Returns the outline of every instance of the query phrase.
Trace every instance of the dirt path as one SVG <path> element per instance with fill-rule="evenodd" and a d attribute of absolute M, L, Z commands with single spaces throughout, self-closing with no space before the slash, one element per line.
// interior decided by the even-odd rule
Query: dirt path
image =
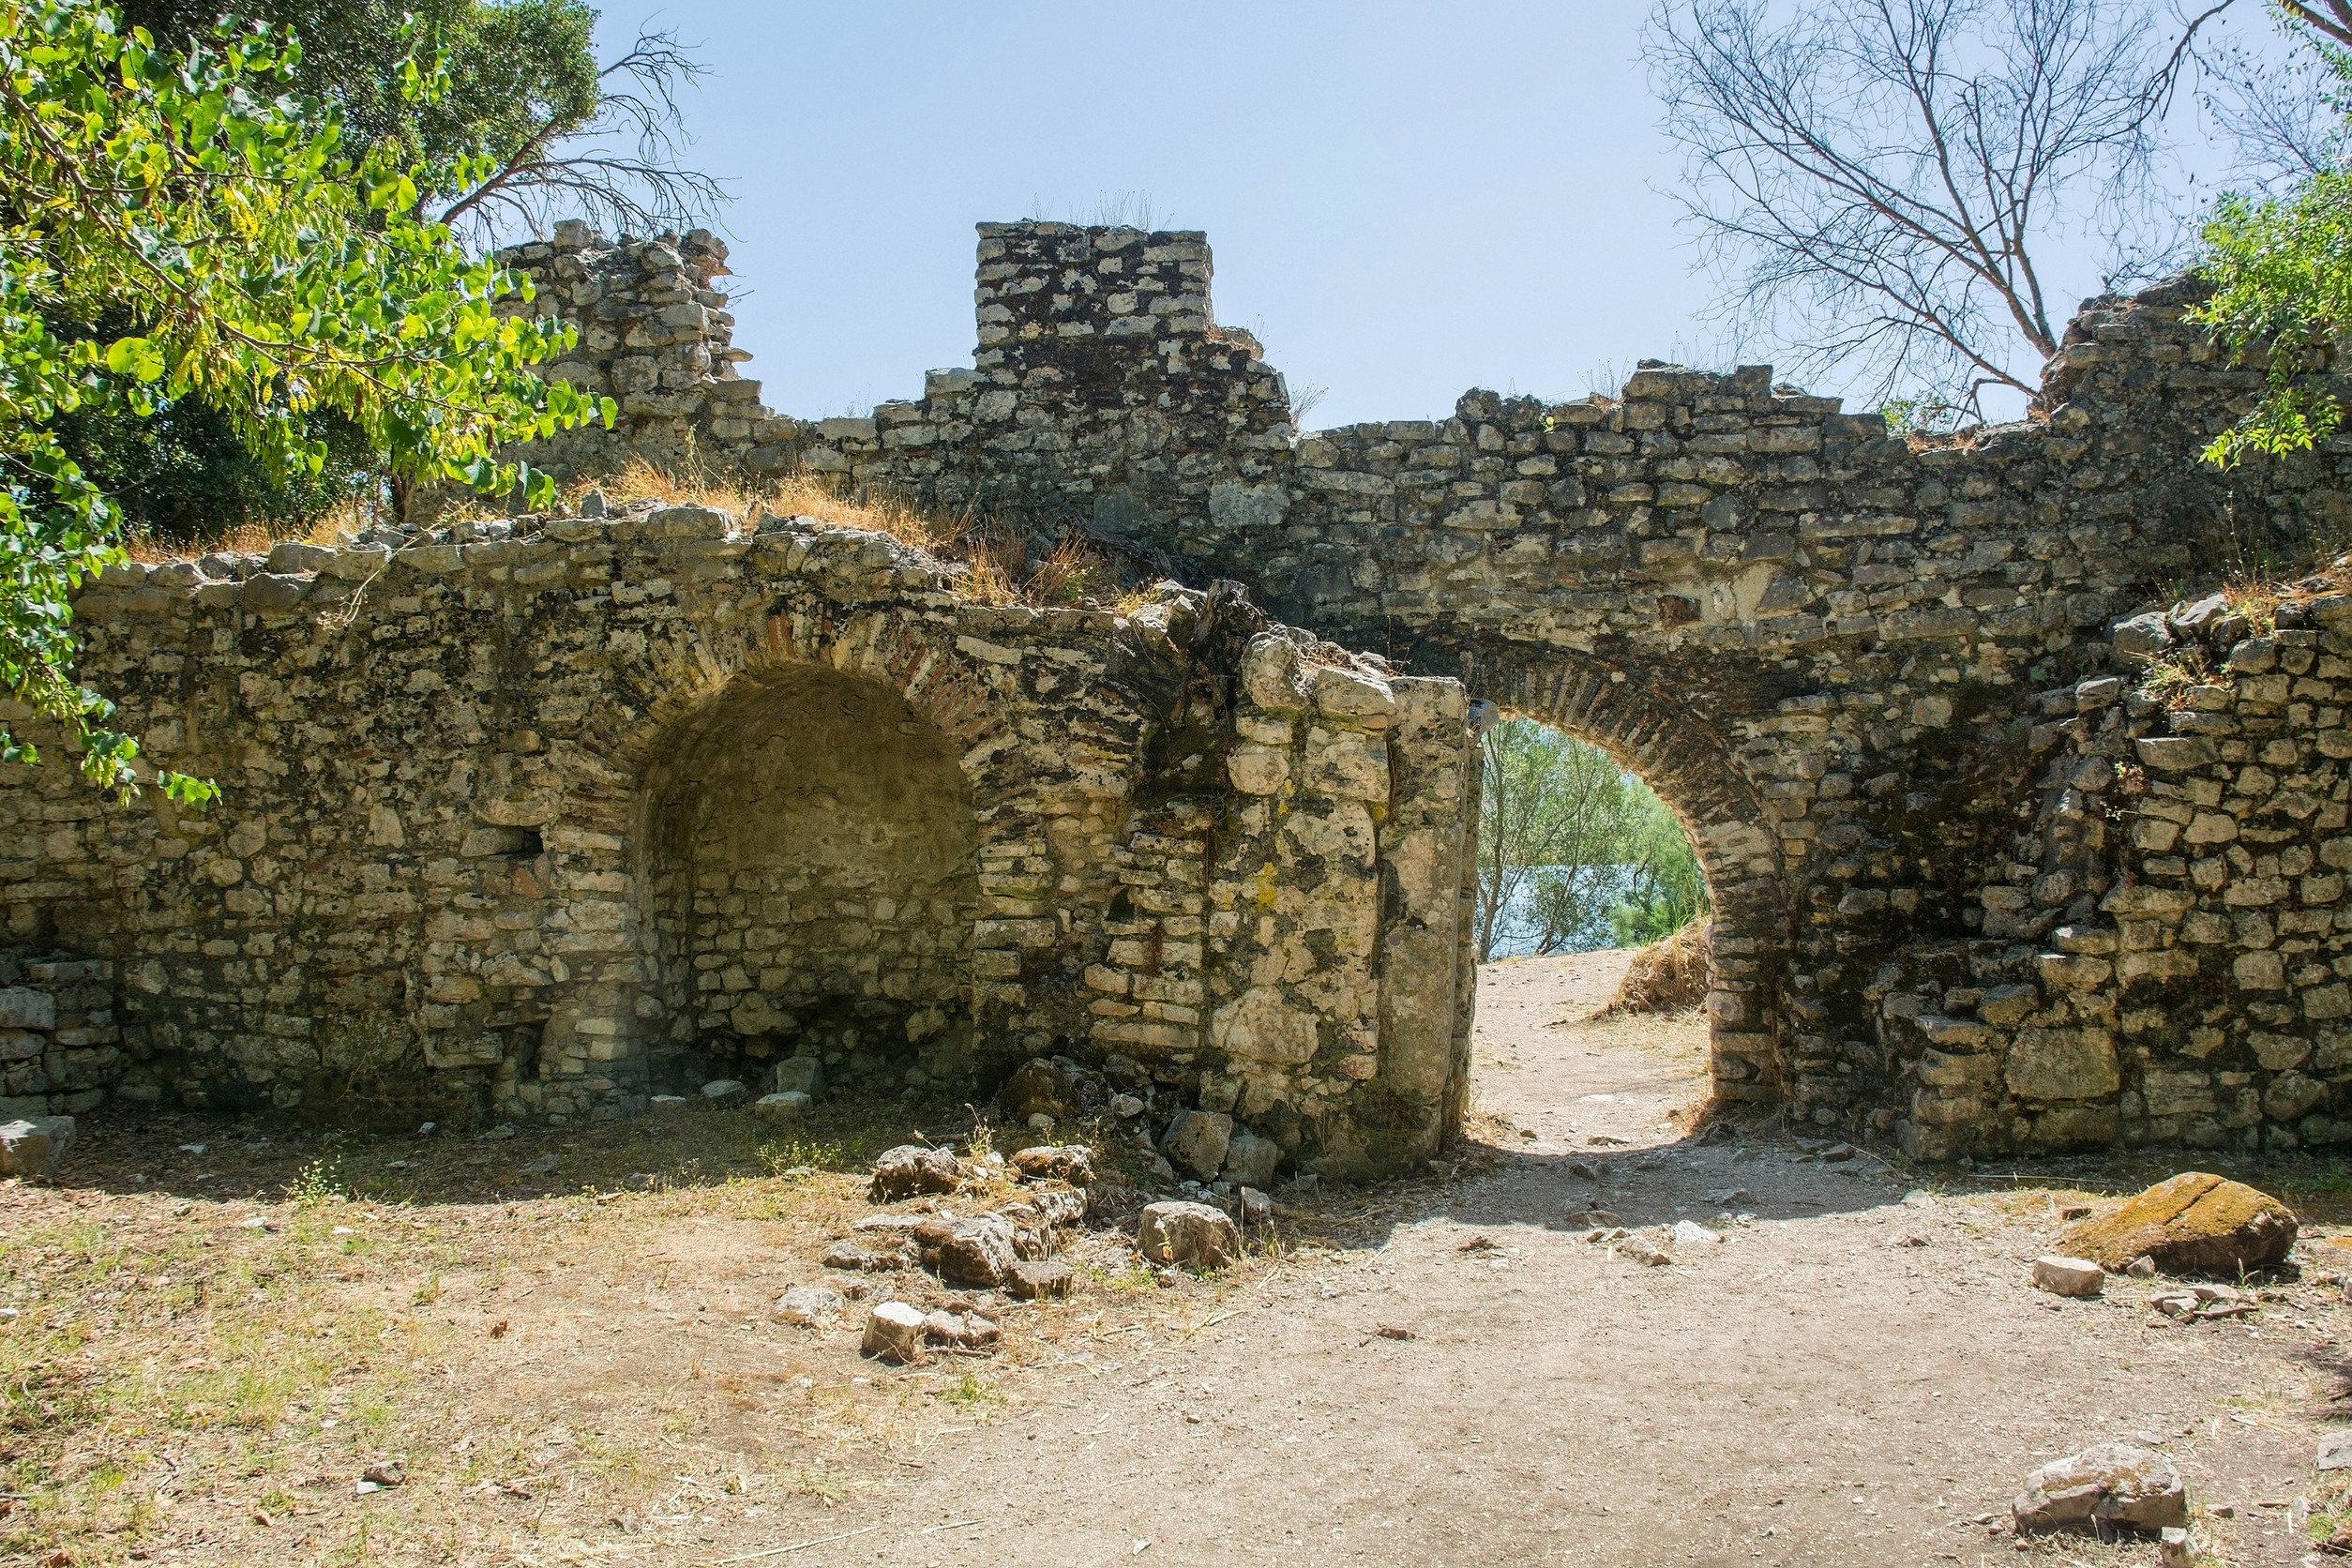
<path fill-rule="evenodd" d="M 2343 1312 L 2304 1290 L 2259 1328 L 2152 1326 L 2136 1281 L 2094 1303 L 2061 1303 L 2021 1285 L 2022 1265 L 2054 1224 L 2045 1197 L 1921 1197 L 1871 1157 L 1823 1166 L 1790 1142 L 1681 1144 L 1669 1116 L 1700 1093 L 1705 1031 L 1696 1020 L 1577 1020 L 1607 999 L 1624 959 L 1615 953 L 1492 966 L 1481 981 L 1478 1108 L 1518 1146 L 1485 1171 L 1444 1187 L 1373 1248 L 1262 1275 L 1197 1335 L 1143 1350 L 1110 1348 L 1041 1389 L 1007 1425 L 938 1442 L 872 1537 L 794 1556 L 822 1561 L 964 1562 L 1012 1551 L 1040 1565 L 1260 1559 L 1304 1563 L 1912 1563 L 2021 1560 L 2008 1536 L 1969 1521 L 1998 1515 L 2033 1466 L 2094 1441 L 2145 1432 L 2177 1454 L 2198 1500 L 2234 1503 L 2235 1519 L 2205 1521 L 2201 1536 L 2239 1564 L 2299 1561 L 2287 1514 L 2311 1488 L 2310 1385 L 2333 1385 Z M 1643 1267 L 1582 1240 L 1562 1216 L 1599 1199 L 1632 1227 L 1748 1213 L 1665 1268 Z M 2145 1561 L 2147 1546 L 2032 1553 Z"/>
<path fill-rule="evenodd" d="M 1482 977 L 1473 1138 L 1453 1176 L 1327 1198 L 1283 1219 L 1293 1251 L 1161 1289 L 1111 1232 L 1073 1243 L 1083 1287 L 1067 1306 L 1003 1306 L 1003 1354 L 898 1371 L 858 1359 L 854 1328 L 793 1329 L 767 1308 L 785 1285 L 829 1276 L 816 1259 L 867 1208 L 843 1146 L 760 1144 L 748 1120 L 716 1114 L 508 1139 L 339 1141 L 177 1119 L 94 1124 L 64 1188 L 0 1185 L 0 1563 L 243 1562 L 972 1564 L 1702 1564 L 2148 1563 L 2148 1546 L 2016 1545 L 2005 1532 L 2008 1501 L 2036 1464 L 2116 1437 L 2167 1446 L 2188 1477 L 2209 1564 L 2293 1565 L 2310 1549 L 2300 1508 L 2337 1502 L 2311 1468 L 2314 1435 L 2348 1387 L 2340 1290 L 2316 1279 L 2281 1290 L 2252 1321 L 2181 1326 L 2148 1310 L 2148 1282 L 2116 1280 L 2103 1300 L 2061 1303 L 2023 1283 L 2068 1193 L 2133 1189 L 2171 1168 L 2118 1162 L 1925 1183 L 1866 1154 L 1830 1163 L 1776 1130 L 1693 1142 L 1684 1133 L 1704 1083 L 1705 1031 L 1695 1019 L 1594 1018 L 1625 959 L 1606 954 L 1494 965 Z M 1598 1205 L 1636 1229 L 1691 1219 L 1721 1233 L 1648 1268 L 1568 1220 Z M 2300 1192 L 2307 1215 L 2343 1220 L 2343 1181 L 2309 1166 L 2241 1173 Z M 354 1496 L 360 1465 L 399 1451 L 406 1485 Z M 2333 1223 L 2307 1226 L 2306 1257 L 2325 1258 Z M 71 1496 L 25 1501 L 61 1477 Z"/>

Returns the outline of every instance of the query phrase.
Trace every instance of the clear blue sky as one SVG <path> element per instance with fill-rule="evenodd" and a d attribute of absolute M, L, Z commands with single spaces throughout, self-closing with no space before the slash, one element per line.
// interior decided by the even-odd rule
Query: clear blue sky
<path fill-rule="evenodd" d="M 927 368 L 970 363 L 973 222 L 1033 216 L 1089 219 L 1106 194 L 1143 192 L 1159 226 L 1204 229 L 1214 249 L 1217 318 L 1257 332 L 1293 389 L 1327 388 L 1308 426 L 1444 415 L 1471 384 L 1560 398 L 1613 387 L 1638 357 L 1720 357 L 1671 197 L 1680 161 L 1663 141 L 1636 44 L 1643 0 L 1489 0 L 1471 8 L 1382 0 L 1188 0 L 1141 7 L 1036 0 L 826 4 L 715 0 L 656 6 L 633 0 L 607 7 L 599 44 L 624 45 L 642 18 L 675 26 L 714 70 L 687 104 L 698 165 L 730 180 L 737 199 L 724 219 L 736 274 L 738 333 L 771 408 L 804 416 L 867 411 L 878 400 L 918 395 Z M 2094 269 L 2059 267 L 2066 300 L 2097 292 Z"/>

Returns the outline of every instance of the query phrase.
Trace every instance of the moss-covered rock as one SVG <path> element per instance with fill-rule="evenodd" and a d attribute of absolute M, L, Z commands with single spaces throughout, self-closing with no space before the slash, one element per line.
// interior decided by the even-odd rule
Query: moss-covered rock
<path fill-rule="evenodd" d="M 2205 1172 L 2186 1172 L 2156 1184 L 2116 1208 L 2079 1222 L 2059 1233 L 2058 1250 L 2096 1260 L 2110 1271 L 2121 1270 L 2141 1255 L 2150 1257 L 2161 1271 L 2172 1274 L 2233 1274 L 2283 1261 L 2298 1235 L 2298 1219 L 2280 1200 L 2250 1186 Z"/>

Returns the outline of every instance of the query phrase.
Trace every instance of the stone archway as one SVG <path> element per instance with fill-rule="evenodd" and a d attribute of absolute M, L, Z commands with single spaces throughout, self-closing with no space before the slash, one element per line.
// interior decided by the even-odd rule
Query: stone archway
<path fill-rule="evenodd" d="M 674 731 L 676 743 L 649 774 L 643 796 L 651 949 L 668 1022 L 650 1044 L 653 1086 L 676 1091 L 715 1076 L 761 1084 L 778 1059 L 816 1055 L 828 1078 L 892 1086 L 944 1052 L 969 1050 L 972 926 L 979 909 L 978 832 L 968 782 L 945 735 L 890 683 L 818 665 L 778 664 L 741 671 Z"/>
<path fill-rule="evenodd" d="M 1732 760 L 1730 744 L 1701 718 L 1604 661 L 1573 651 L 1488 646 L 1465 653 L 1462 670 L 1471 691 L 1509 716 L 1533 719 L 1600 749 L 1649 786 L 1674 813 L 1697 853 L 1712 904 L 1708 1008 L 1714 1093 L 1721 1099 L 1759 1103 L 1778 1098 L 1787 1076 L 1778 1035 L 1781 983 L 1790 934 L 1777 839 L 1768 812 Z"/>

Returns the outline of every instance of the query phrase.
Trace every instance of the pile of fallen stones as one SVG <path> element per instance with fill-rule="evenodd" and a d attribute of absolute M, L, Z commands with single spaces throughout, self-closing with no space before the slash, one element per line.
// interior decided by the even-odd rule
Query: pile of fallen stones
<path fill-rule="evenodd" d="M 919 1361 L 934 1350 L 988 1353 L 1002 1346 L 1001 1305 L 1060 1299 L 1069 1294 L 1074 1272 L 1059 1256 L 1062 1233 L 1090 1221 L 1123 1228 L 1132 1220 L 1138 1252 L 1160 1270 L 1222 1268 L 1242 1256 L 1242 1229 L 1225 1209 L 1182 1199 L 1146 1202 L 1130 1188 L 1096 1180 L 1093 1150 L 1079 1144 L 1046 1144 L 969 1159 L 947 1148 L 913 1143 L 892 1147 L 874 1161 L 867 1196 L 874 1204 L 895 1206 L 859 1218 L 824 1256 L 823 1264 L 841 1284 L 798 1285 L 777 1299 L 775 1311 L 787 1321 L 820 1327 L 837 1319 L 852 1302 L 870 1299 L 862 1352 L 903 1364 Z M 925 1275 L 947 1291 L 927 1306 L 908 1300 Z M 972 1212 L 957 1213 L 957 1199 L 974 1200 Z"/>

